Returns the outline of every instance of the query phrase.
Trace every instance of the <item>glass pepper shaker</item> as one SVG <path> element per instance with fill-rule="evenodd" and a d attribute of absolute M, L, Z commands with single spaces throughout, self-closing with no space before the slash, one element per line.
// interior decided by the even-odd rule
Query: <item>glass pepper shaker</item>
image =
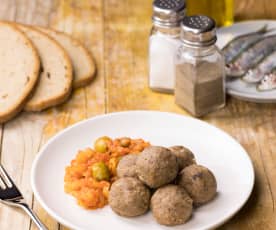
<path fill-rule="evenodd" d="M 175 62 L 175 103 L 187 110 L 193 115 L 199 117 L 225 106 L 225 67 L 224 56 L 215 44 L 217 39 L 215 21 L 207 16 L 198 15 L 196 16 L 185 17 L 181 24 L 181 44 L 176 53 Z"/>
<path fill-rule="evenodd" d="M 153 90 L 161 92 L 172 93 L 174 90 L 175 81 L 174 64 L 174 59 L 175 53 L 180 44 L 180 24 L 185 15 L 185 11 L 186 7 L 184 0 L 155 0 L 153 3 L 153 18 L 152 16 L 153 25 L 150 36 L 149 43 L 149 87 Z"/>

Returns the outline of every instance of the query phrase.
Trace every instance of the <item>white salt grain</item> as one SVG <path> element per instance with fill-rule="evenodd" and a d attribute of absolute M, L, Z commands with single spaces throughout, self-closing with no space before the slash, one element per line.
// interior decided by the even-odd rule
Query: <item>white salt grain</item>
<path fill-rule="evenodd" d="M 171 93 L 174 91 L 175 81 L 175 72 L 174 57 L 177 50 L 180 44 L 179 38 L 173 37 L 169 37 L 161 34 L 157 34 L 150 37 L 149 56 L 149 70 L 150 68 L 149 84 L 150 88 L 157 91 Z"/>

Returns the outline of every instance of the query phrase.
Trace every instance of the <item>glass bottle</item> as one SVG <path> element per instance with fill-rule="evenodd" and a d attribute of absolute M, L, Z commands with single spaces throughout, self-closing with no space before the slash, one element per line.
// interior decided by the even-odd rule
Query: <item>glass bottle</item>
<path fill-rule="evenodd" d="M 152 16 L 153 25 L 150 36 L 149 41 L 149 87 L 153 90 L 161 92 L 170 93 L 174 92 L 174 75 L 175 77 L 174 68 L 174 56 L 176 51 L 180 44 L 180 25 L 181 21 L 184 17 L 185 13 L 185 0 L 155 0 L 153 3 L 153 18 Z"/>
<path fill-rule="evenodd" d="M 216 35 L 215 22 L 214 20 L 206 16 L 190 16 L 183 19 L 181 26 L 181 44 L 176 54 L 175 61 L 175 99 L 176 103 L 187 110 L 193 115 L 198 117 L 225 106 L 225 64 L 223 55 L 215 44 L 217 39 Z"/>

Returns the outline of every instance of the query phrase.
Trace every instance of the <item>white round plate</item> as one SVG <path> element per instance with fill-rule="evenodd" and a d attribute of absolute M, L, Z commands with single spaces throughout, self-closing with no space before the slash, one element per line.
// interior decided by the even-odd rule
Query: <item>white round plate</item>
<path fill-rule="evenodd" d="M 227 80 L 226 85 L 227 89 L 227 93 L 239 99 L 253 102 L 262 103 L 276 103 L 276 90 L 267 91 L 263 92 L 257 91 L 255 84 L 249 84 L 245 82 L 240 79 L 234 80 Z M 239 35 L 252 32 L 257 30 L 265 25 L 268 25 L 268 28 L 276 28 L 276 20 L 255 20 L 253 21 L 248 21 L 235 24 L 229 27 L 225 27 L 218 29 L 217 34 L 218 32 L 218 41 L 217 43 L 218 47 L 223 48 L 230 40 Z"/>
<path fill-rule="evenodd" d="M 172 230 L 195 230 L 209 229 L 219 226 L 230 218 L 245 204 L 251 193 L 254 182 L 254 172 L 250 158 L 240 144 L 227 134 L 220 130 L 202 121 L 176 114 L 148 111 L 130 111 L 110 114 L 99 116 L 86 120 L 66 129 L 54 137 L 42 148 L 33 164 L 31 176 L 31 183 L 36 198 L 47 212 L 58 221 L 72 229 L 87 230 L 93 229 L 98 230 L 139 230 L 143 229 L 160 230 L 168 229 Z M 91 146 L 95 139 L 105 135 L 112 137 L 119 137 L 128 136 L 134 138 L 142 138 L 151 142 L 151 144 L 164 146 L 183 145 L 191 149 L 195 154 L 198 163 L 206 166 L 212 170 L 217 180 L 218 186 L 218 194 L 213 201 L 201 207 L 196 209 L 190 221 L 183 225 L 172 227 L 162 226 L 156 223 L 151 213 L 135 218 L 126 218 L 118 216 L 112 212 L 109 206 L 99 210 L 85 210 L 78 206 L 74 198 L 64 193 L 63 180 L 65 168 L 76 155 L 78 150 Z"/>

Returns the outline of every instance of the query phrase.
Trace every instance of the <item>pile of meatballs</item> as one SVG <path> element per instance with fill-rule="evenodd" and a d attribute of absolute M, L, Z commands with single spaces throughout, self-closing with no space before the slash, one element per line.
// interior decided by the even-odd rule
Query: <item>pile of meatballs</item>
<path fill-rule="evenodd" d="M 196 164 L 194 154 L 188 149 L 182 146 L 175 146 L 167 148 L 156 146 L 149 146 L 140 155 L 127 155 L 121 159 L 117 167 L 117 174 L 119 179 L 112 184 L 109 195 L 109 203 L 111 208 L 116 214 L 126 217 L 133 217 L 141 215 L 151 209 L 154 217 L 159 224 L 164 225 L 171 226 L 183 224 L 189 220 L 193 212 L 193 208 L 205 204 L 214 198 L 216 194 L 217 186 L 216 180 L 212 172 L 205 167 Z"/>

